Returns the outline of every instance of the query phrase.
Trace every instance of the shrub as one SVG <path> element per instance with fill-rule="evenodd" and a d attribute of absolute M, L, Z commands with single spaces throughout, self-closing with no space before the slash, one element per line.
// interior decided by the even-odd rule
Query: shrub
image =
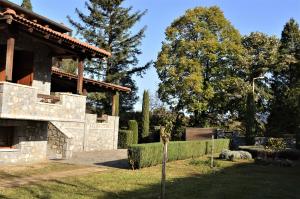
<path fill-rule="evenodd" d="M 150 107 L 149 102 L 150 101 L 149 96 L 149 92 L 145 90 L 143 96 L 142 113 L 142 128 L 141 137 L 143 141 L 149 137 L 149 111 Z"/>
<path fill-rule="evenodd" d="M 249 152 L 245 151 L 233 151 L 225 149 L 223 150 L 222 151 L 219 157 L 219 158 L 227 160 L 232 160 L 230 161 L 241 159 L 252 159 L 252 155 Z"/>
<path fill-rule="evenodd" d="M 287 149 L 278 151 L 266 149 L 264 147 L 260 146 L 241 146 L 240 149 L 243 150 L 250 152 L 254 159 L 259 157 L 264 158 L 269 158 L 273 159 L 277 158 L 293 160 L 299 160 L 300 158 L 300 152 L 299 150 L 291 149 Z"/>
<path fill-rule="evenodd" d="M 131 130 L 133 134 L 132 138 L 133 137 L 132 143 L 134 144 L 138 144 L 138 124 L 136 120 L 129 120 L 128 122 L 129 130 Z"/>
<path fill-rule="evenodd" d="M 133 141 L 133 132 L 130 130 L 119 130 L 118 141 L 118 148 L 125 149 L 129 147 L 129 145 L 134 144 L 132 143 Z"/>
<path fill-rule="evenodd" d="M 163 147 L 162 143 L 148 143 L 150 144 L 145 144 L 131 145 L 128 149 L 128 155 L 129 163 L 135 168 L 140 168 L 152 166 L 162 163 L 162 155 Z M 170 142 L 168 145 L 168 161 L 180 160 L 185 159 L 202 156 L 207 154 L 211 152 L 211 140 L 203 140 L 201 141 L 186 141 Z M 224 149 L 229 149 L 229 139 L 216 139 L 214 146 L 214 153 L 220 153 Z"/>

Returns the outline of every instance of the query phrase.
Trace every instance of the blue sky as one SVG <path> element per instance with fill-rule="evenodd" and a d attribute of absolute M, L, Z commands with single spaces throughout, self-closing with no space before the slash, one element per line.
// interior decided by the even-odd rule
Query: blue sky
<path fill-rule="evenodd" d="M 291 17 L 300 23 L 300 0 L 128 0 L 124 2 L 126 6 L 133 6 L 134 10 L 148 10 L 146 15 L 133 29 L 133 33 L 145 25 L 147 26 L 146 36 L 143 41 L 142 47 L 143 55 L 139 56 L 141 65 L 151 60 L 155 61 L 158 53 L 161 47 L 161 43 L 164 39 L 164 31 L 174 20 L 184 14 L 185 10 L 198 6 L 208 6 L 217 5 L 222 9 L 227 19 L 239 30 L 241 34 L 249 34 L 250 32 L 259 31 L 271 35 L 275 35 L 280 37 L 281 32 L 284 25 Z M 66 16 L 75 17 L 75 7 L 81 10 L 85 9 L 84 4 L 85 0 L 31 0 L 35 12 L 48 17 L 56 21 L 69 25 Z M 155 93 L 159 82 L 155 69 L 151 68 L 143 78 L 136 78 L 137 84 L 139 88 L 139 96 L 142 96 L 143 89 L 149 89 L 151 93 Z M 136 107 L 137 110 L 141 109 L 141 98 Z M 20 5 L 23 0 L 10 0 Z"/>

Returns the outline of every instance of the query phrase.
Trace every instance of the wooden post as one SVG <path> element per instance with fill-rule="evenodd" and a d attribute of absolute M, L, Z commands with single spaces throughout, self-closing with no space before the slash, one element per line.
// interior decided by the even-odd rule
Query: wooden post
<path fill-rule="evenodd" d="M 6 81 L 10 81 L 11 83 L 12 79 L 13 65 L 14 55 L 15 39 L 16 38 L 11 37 L 7 40 L 7 44 L 6 61 Z"/>
<path fill-rule="evenodd" d="M 166 127 L 161 127 L 160 129 L 160 133 L 161 139 L 163 143 L 163 153 L 162 170 L 161 187 L 161 199 L 165 199 L 165 193 L 166 175 L 166 163 L 168 158 L 167 154 L 168 150 L 168 144 L 170 137 L 170 126 L 167 125 Z"/>
<path fill-rule="evenodd" d="M 214 166 L 214 162 L 213 164 L 214 159 L 213 161 L 214 149 L 214 135 L 212 135 L 212 140 L 211 153 L 211 168 L 215 167 Z"/>
<path fill-rule="evenodd" d="M 84 68 L 83 59 L 79 59 L 78 66 L 78 73 L 77 88 L 77 94 L 78 94 L 82 95 L 83 91 L 83 74 Z"/>
<path fill-rule="evenodd" d="M 112 101 L 112 116 L 118 116 L 119 114 L 119 96 L 118 92 L 116 92 L 113 94 Z"/>

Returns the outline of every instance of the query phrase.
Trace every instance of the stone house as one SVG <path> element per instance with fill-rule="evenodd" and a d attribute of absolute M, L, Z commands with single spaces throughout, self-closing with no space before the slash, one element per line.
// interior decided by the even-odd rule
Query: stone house
<path fill-rule="evenodd" d="M 84 61 L 88 59 L 99 59 L 104 60 L 112 55 L 108 52 L 68 36 L 71 30 L 63 25 L 21 7 L 6 0 L 0 0 L 0 164 L 13 164 L 43 161 L 49 158 L 70 158 L 73 152 L 117 149 L 119 119 L 115 112 L 117 92 L 130 92 L 129 88 L 85 78 L 83 77 Z M 96 114 L 86 114 L 86 96 L 87 92 L 112 92 L 112 116 L 103 116 L 100 121 Z M 70 59 L 77 60 L 78 67 L 77 75 L 62 72 L 59 68 L 54 68 L 55 60 Z"/>

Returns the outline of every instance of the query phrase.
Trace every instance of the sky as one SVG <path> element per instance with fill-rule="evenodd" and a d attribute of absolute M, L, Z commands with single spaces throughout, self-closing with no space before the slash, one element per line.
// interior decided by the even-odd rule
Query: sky
<path fill-rule="evenodd" d="M 124 6 L 132 6 L 134 10 L 139 10 L 141 11 L 148 10 L 147 13 L 135 27 L 133 27 L 132 32 L 137 32 L 141 27 L 148 26 L 141 47 L 143 53 L 139 58 L 141 66 L 151 60 L 155 61 L 160 50 L 165 37 L 164 33 L 166 28 L 177 18 L 183 15 L 186 10 L 199 6 L 205 6 L 205 7 L 217 5 L 223 10 L 225 16 L 240 33 L 244 35 L 257 31 L 280 37 L 284 25 L 291 17 L 300 23 L 300 0 L 125 0 Z M 84 11 L 86 9 L 84 4 L 85 0 L 31 0 L 34 11 L 51 19 L 56 21 L 61 22 L 70 27 L 70 25 L 66 17 L 68 15 L 76 20 L 75 8 Z M 145 89 L 148 89 L 152 95 L 157 91 L 159 82 L 155 69 L 152 66 L 142 78 L 135 77 L 139 90 L 138 94 L 140 98 L 139 102 L 135 105 L 135 110 L 141 110 L 142 94 Z M 22 0 L 10 0 L 15 3 L 21 4 Z"/>

